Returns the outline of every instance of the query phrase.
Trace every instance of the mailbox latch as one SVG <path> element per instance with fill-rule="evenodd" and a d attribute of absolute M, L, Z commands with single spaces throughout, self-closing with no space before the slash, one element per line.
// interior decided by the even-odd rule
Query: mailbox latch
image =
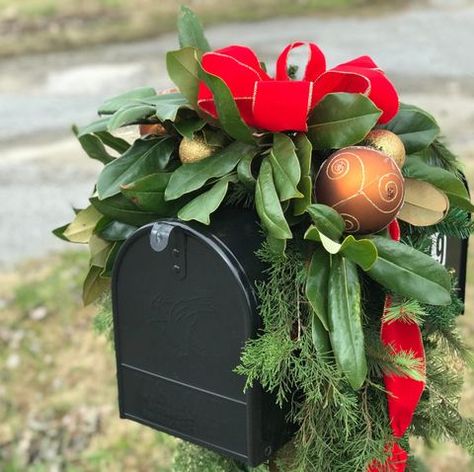
<path fill-rule="evenodd" d="M 163 222 L 158 222 L 153 225 L 150 234 L 150 244 L 153 250 L 157 252 L 168 251 L 170 255 L 170 261 L 172 273 L 179 279 L 185 278 L 186 274 L 186 237 L 184 231 L 169 223 Z M 174 229 L 173 235 L 171 238 L 171 234 Z"/>

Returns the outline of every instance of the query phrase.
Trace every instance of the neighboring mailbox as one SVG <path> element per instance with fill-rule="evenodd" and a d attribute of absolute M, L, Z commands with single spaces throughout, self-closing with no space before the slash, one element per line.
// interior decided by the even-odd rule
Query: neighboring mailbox
<path fill-rule="evenodd" d="M 256 336 L 259 323 L 256 298 L 253 288 L 254 281 L 262 277 L 262 268 L 255 254 L 262 240 L 254 212 L 228 209 L 220 215 L 210 227 L 173 220 L 162 220 L 139 229 L 123 244 L 115 265 L 112 285 L 120 415 L 209 448 L 252 466 L 262 463 L 289 437 L 283 410 L 275 405 L 275 399 L 257 386 L 244 393 L 245 378 L 234 373 L 246 340 Z"/>

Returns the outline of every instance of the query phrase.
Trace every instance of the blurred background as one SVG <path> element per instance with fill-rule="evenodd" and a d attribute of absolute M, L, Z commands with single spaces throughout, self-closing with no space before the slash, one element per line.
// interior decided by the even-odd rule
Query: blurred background
<path fill-rule="evenodd" d="M 178 0 L 0 0 L 0 471 L 169 471 L 175 441 L 138 425 L 119 420 L 116 403 L 114 358 L 110 345 L 93 331 L 94 308 L 81 306 L 81 283 L 86 272 L 87 254 L 51 236 L 51 230 L 71 220 L 73 209 L 85 206 L 101 164 L 87 158 L 73 138 L 70 127 L 94 119 L 96 109 L 104 98 L 136 86 L 151 85 L 159 89 L 170 86 L 164 63 L 165 51 L 177 48 L 175 25 Z M 326 54 L 330 66 L 369 53 L 394 81 L 404 102 L 416 104 L 431 112 L 439 120 L 446 139 L 465 164 L 468 177 L 474 182 L 474 0 L 378 0 L 188 0 L 187 4 L 203 17 L 210 43 L 216 48 L 237 42 L 253 47 L 270 68 L 283 46 L 295 40 L 317 41 Z M 419 447 L 432 471 L 474 471 L 474 463 L 457 448 L 434 445 L 430 450 Z M 474 345 L 474 256 L 470 260 L 466 314 L 461 320 L 462 329 Z M 474 415 L 474 376 L 467 376 L 462 410 L 467 414 Z"/>

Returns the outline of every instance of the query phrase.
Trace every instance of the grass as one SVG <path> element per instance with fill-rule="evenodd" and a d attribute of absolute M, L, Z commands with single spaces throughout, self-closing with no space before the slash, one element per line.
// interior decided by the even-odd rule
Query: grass
<path fill-rule="evenodd" d="M 110 345 L 104 337 L 95 334 L 93 327 L 96 310 L 92 307 L 83 307 L 81 301 L 81 283 L 87 267 L 87 256 L 84 252 L 70 251 L 40 260 L 26 263 L 13 272 L 0 274 L 0 433 L 0 470 L 7 472 L 45 472 L 51 470 L 64 470 L 68 472 L 148 471 L 169 472 L 176 443 L 174 439 L 137 424 L 118 419 L 114 355 Z M 434 445 L 430 449 L 416 442 L 416 449 L 422 456 L 431 472 L 466 472 L 474 470 L 474 461 L 453 445 Z M 469 270 L 466 315 L 460 318 L 460 325 L 467 339 L 474 342 L 474 253 L 469 260 Z M 461 408 L 466 415 L 474 416 L 474 372 L 468 373 Z"/>
<path fill-rule="evenodd" d="M 107 42 L 138 40 L 175 30 L 176 13 L 180 4 L 186 3 L 202 16 L 206 24 L 229 21 L 245 21 L 280 16 L 353 11 L 357 8 L 362 8 L 364 12 L 396 7 L 407 1 L 384 2 L 379 0 L 193 0 L 22 0 L 0 0 L 0 56 L 8 56 L 23 53 L 31 53 L 82 47 Z"/>
<path fill-rule="evenodd" d="M 21 267 L 16 273 L 0 275 L 0 299 L 4 305 L 1 315 L 0 338 L 0 470 L 9 472 L 63 470 L 74 471 L 169 471 L 176 440 L 133 423 L 120 420 L 117 415 L 114 355 L 110 345 L 92 330 L 92 321 L 96 310 L 90 307 L 83 308 L 81 302 L 81 284 L 87 265 L 87 256 L 81 252 L 68 252 L 40 261 L 29 263 Z"/>

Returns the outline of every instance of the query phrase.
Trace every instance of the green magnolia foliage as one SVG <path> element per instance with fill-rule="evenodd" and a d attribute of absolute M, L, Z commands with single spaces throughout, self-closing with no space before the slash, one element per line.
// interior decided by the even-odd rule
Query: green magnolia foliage
<path fill-rule="evenodd" d="M 168 74 L 179 90 L 161 95 L 152 87 L 138 88 L 107 100 L 98 109 L 99 118 L 88 126 L 72 128 L 86 154 L 104 165 L 87 208 L 78 210 L 72 222 L 54 230 L 56 236 L 75 243 L 89 244 L 91 266 L 84 282 L 84 303 L 92 303 L 108 292 L 113 264 L 122 243 L 140 226 L 165 217 L 210 224 L 223 205 L 254 208 L 267 239 L 260 256 L 269 267 L 269 280 L 258 289 L 264 326 L 261 337 L 248 343 L 237 371 L 247 376 L 249 386 L 257 381 L 276 394 L 279 404 L 291 404 L 291 419 L 299 426 L 291 449 L 279 457 L 281 470 L 364 471 L 372 458 L 385 459 L 385 444 L 391 437 L 381 376 L 383 372 L 396 372 L 420 380 L 420 363 L 408 353 L 393 356 L 378 340 L 385 295 L 389 292 L 404 307 L 403 314 L 423 327 L 428 355 L 427 389 L 410 432 L 426 439 L 448 437 L 473 450 L 472 424 L 460 418 L 457 408 L 460 379 L 448 368 L 452 356 L 466 358 L 467 352 L 455 330 L 455 319 L 460 311 L 450 274 L 427 254 L 431 235 L 437 233 L 467 237 L 474 229 L 469 217 L 472 207 L 456 158 L 439 139 L 439 126 L 431 115 L 415 106 L 402 105 L 398 114 L 383 127 L 399 135 L 408 153 L 403 172 L 406 177 L 430 183 L 448 197 L 451 207 L 446 219 L 434 227 L 418 228 L 403 224 L 404 242 L 392 241 L 386 231 L 361 237 L 344 234 L 344 221 L 334 209 L 313 201 L 313 183 L 320 166 L 335 150 L 360 143 L 376 125 L 381 112 L 364 94 L 335 93 L 325 96 L 310 114 L 307 133 L 273 133 L 251 129 L 243 121 L 229 89 L 221 79 L 202 70 L 199 59 L 210 48 L 197 18 L 187 7 L 181 10 L 178 27 L 181 48 L 166 55 Z M 198 139 L 214 149 L 214 155 L 198 162 L 182 164 L 178 154 L 182 139 Z M 213 93 L 219 121 L 206 116 L 197 106 L 198 87 L 203 80 Z M 129 141 L 120 136 L 120 129 L 140 124 L 160 124 L 163 132 Z M 215 465 L 204 470 L 239 470 L 240 465 L 198 452 L 196 460 Z M 445 387 L 444 373 L 452 382 L 446 409 L 441 412 L 436 400 Z M 111 329 L 110 310 L 96 320 L 99 330 Z M 196 470 L 182 456 L 177 470 Z"/>

